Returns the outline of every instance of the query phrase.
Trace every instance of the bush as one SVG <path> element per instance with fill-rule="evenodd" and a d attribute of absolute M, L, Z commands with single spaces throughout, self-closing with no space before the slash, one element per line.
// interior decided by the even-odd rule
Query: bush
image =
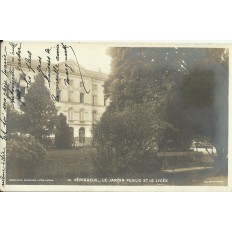
<path fill-rule="evenodd" d="M 45 149 L 33 136 L 27 135 L 21 135 L 19 136 L 14 136 L 8 140 L 7 141 L 7 166 L 9 170 L 10 176 L 14 178 L 32 178 L 36 176 L 34 175 L 40 175 L 43 173 L 43 169 L 40 168 L 45 166 L 44 165 L 45 161 L 46 163 L 47 157 L 47 153 Z"/>
<path fill-rule="evenodd" d="M 67 149 L 72 147 L 73 145 L 74 140 L 73 131 L 71 127 L 69 127 L 68 123 L 67 125 L 67 121 L 66 116 L 61 113 L 58 117 L 55 136 L 55 147 L 59 149 Z"/>
<path fill-rule="evenodd" d="M 158 172 L 161 167 L 161 163 L 157 156 L 157 145 L 162 138 L 163 138 L 164 132 L 169 125 L 161 118 L 161 107 L 160 109 L 153 103 L 145 103 L 131 106 L 120 112 L 114 112 L 106 111 L 101 118 L 100 122 L 95 125 L 93 129 L 94 144 L 98 150 L 94 162 L 97 172 L 103 175 L 108 175 L 106 174 L 114 175 L 139 173 Z"/>

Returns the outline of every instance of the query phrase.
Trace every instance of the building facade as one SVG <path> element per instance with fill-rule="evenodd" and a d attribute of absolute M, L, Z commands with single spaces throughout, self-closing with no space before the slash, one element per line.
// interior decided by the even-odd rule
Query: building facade
<path fill-rule="evenodd" d="M 67 122 L 74 137 L 74 146 L 78 146 L 91 145 L 92 139 L 92 129 L 93 123 L 100 119 L 100 118 L 106 109 L 106 103 L 104 95 L 104 84 L 108 77 L 108 74 L 102 73 L 100 69 L 97 71 L 92 71 L 80 66 L 73 60 L 68 60 L 68 61 L 60 63 L 56 65 L 51 65 L 51 67 L 58 67 L 58 72 L 50 72 L 50 87 L 49 87 L 51 94 L 58 96 L 59 100 L 54 102 L 58 111 L 58 115 L 62 114 L 66 116 Z M 38 65 L 38 61 L 32 61 L 32 66 L 31 67 L 34 71 L 30 70 L 25 63 L 21 63 L 21 70 L 18 70 L 15 64 L 9 58 L 9 65 L 14 66 L 15 78 L 18 83 L 21 94 L 21 99 L 23 99 L 23 95 L 27 93 L 28 88 L 27 81 L 33 82 L 35 77 L 38 73 L 37 69 Z M 48 72 L 46 62 L 41 63 L 41 68 L 44 73 Z M 68 75 L 67 72 L 67 66 L 68 68 Z M 25 81 L 25 75 L 27 80 Z M 67 81 L 67 76 L 68 78 L 68 84 Z"/>
<path fill-rule="evenodd" d="M 103 73 L 99 70 L 98 72 L 91 71 L 81 67 L 81 76 L 79 70 L 79 69 L 76 63 L 72 60 L 65 63 L 74 71 L 69 75 L 69 84 L 65 84 L 64 80 L 65 76 L 65 64 L 60 64 L 60 77 L 59 84 L 60 88 L 57 94 L 59 96 L 59 100 L 56 104 L 58 110 L 58 114 L 62 113 L 66 116 L 68 124 L 72 129 L 74 134 L 75 146 L 86 145 L 90 145 L 92 138 L 92 133 L 91 131 L 93 123 L 100 119 L 106 108 L 106 104 L 104 96 L 104 83 L 108 77 L 108 75 Z"/>

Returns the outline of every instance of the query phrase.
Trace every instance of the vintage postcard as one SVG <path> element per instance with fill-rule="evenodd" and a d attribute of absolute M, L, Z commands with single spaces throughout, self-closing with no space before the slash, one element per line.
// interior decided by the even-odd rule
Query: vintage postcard
<path fill-rule="evenodd" d="M 0 162 L 1 191 L 232 191 L 231 173 L 230 124 L 229 126 L 231 58 L 232 44 L 148 43 L 118 43 L 38 42 L 2 41 L 1 46 L 0 150 Z"/>

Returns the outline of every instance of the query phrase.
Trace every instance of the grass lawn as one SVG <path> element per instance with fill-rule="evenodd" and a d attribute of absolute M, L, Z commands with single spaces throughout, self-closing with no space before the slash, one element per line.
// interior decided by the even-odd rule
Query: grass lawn
<path fill-rule="evenodd" d="M 90 184 L 97 185 L 144 185 L 143 183 L 134 183 L 126 182 L 122 183 L 112 182 L 95 182 L 91 183 L 79 182 L 72 181 L 76 178 L 97 178 L 96 170 L 94 169 L 93 156 L 97 153 L 93 147 L 81 147 L 77 149 L 61 150 L 47 150 L 48 158 L 44 165 L 37 167 L 33 176 L 34 177 L 28 176 L 37 180 L 35 181 L 27 181 L 26 184 L 31 185 L 29 184 L 39 185 L 43 184 L 72 185 Z M 168 178 L 168 185 L 193 185 L 197 186 L 208 185 L 227 185 L 227 178 L 223 176 L 219 177 L 215 176 L 214 172 L 210 170 L 203 170 L 189 173 L 183 172 L 185 173 L 169 174 L 162 173 L 160 174 L 147 174 L 146 171 L 144 173 L 122 174 L 111 178 L 132 179 L 138 179 L 143 178 L 147 179 L 162 178 Z M 11 170 L 7 169 L 7 176 L 11 178 L 19 178 L 21 172 L 26 171 L 16 166 Z M 25 184 L 25 180 L 21 182 L 8 182 L 8 184 Z M 156 183 L 147 181 L 145 185 L 156 185 Z M 111 177 L 107 178 L 110 179 Z"/>
<path fill-rule="evenodd" d="M 95 152 L 94 148 L 90 147 L 83 147 L 83 148 L 68 150 L 49 150 L 48 153 L 48 160 L 44 173 L 44 178 L 59 179 L 65 179 L 70 178 L 72 179 L 76 177 L 89 177 L 93 175 L 94 173 L 93 161 L 92 157 L 95 153 Z"/>

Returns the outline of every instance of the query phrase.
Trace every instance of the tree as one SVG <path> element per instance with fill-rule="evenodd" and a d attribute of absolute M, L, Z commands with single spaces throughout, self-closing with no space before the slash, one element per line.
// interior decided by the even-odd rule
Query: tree
<path fill-rule="evenodd" d="M 103 115 L 98 123 L 94 125 L 93 133 L 94 137 L 94 143 L 97 149 L 97 154 L 95 157 L 95 164 L 98 171 L 106 175 L 109 174 L 120 174 L 125 173 L 130 174 L 142 172 L 142 173 L 157 172 L 161 169 L 161 164 L 156 154 L 158 142 L 162 139 L 165 129 L 171 126 L 162 119 L 163 108 L 163 104 L 156 105 L 149 102 L 142 104 L 136 104 L 126 107 L 124 111 L 120 112 L 114 112 L 108 111 Z"/>
<path fill-rule="evenodd" d="M 56 128 L 55 139 L 55 144 L 56 148 L 63 149 L 70 148 L 72 146 L 73 142 L 73 135 L 71 131 L 69 126 L 68 125 L 66 119 L 66 115 L 65 117 L 62 113 L 58 116 L 58 120 Z"/>
<path fill-rule="evenodd" d="M 162 102 L 166 107 L 166 112 L 163 117 L 166 122 L 172 124 L 172 127 L 166 128 L 165 135 L 159 143 L 159 148 L 164 149 L 170 141 L 174 149 L 184 150 L 189 148 L 192 140 L 197 137 L 206 137 L 217 149 L 219 160 L 225 160 L 227 155 L 228 147 L 228 50 L 219 48 L 150 48 L 140 47 L 138 48 L 111 48 L 109 51 L 112 57 L 112 71 L 110 79 L 106 84 L 106 93 L 111 97 L 111 104 L 108 110 L 121 112 L 127 107 L 136 104 L 143 104 L 146 102 Z"/>
<path fill-rule="evenodd" d="M 25 95 L 25 104 L 21 105 L 20 108 L 23 112 L 23 116 L 25 132 L 31 134 L 36 138 L 41 141 L 53 133 L 57 122 L 57 111 L 53 101 L 51 100 L 50 93 L 48 89 L 45 85 L 45 81 L 42 75 L 38 74 Z"/>
<path fill-rule="evenodd" d="M 16 133 L 19 132 L 23 130 L 22 121 L 23 123 L 22 114 L 20 112 L 14 109 L 9 105 L 7 107 L 7 130 L 8 138 L 12 133 Z"/>
<path fill-rule="evenodd" d="M 217 150 L 216 165 L 218 169 L 226 169 L 227 165 L 228 143 L 228 67 L 215 63 L 210 69 L 204 68 L 204 70 L 194 70 L 183 82 L 182 94 L 183 103 L 182 114 L 180 128 L 182 128 L 183 134 L 188 136 L 190 138 L 198 138 L 196 137 L 204 138 L 216 147 Z"/>

